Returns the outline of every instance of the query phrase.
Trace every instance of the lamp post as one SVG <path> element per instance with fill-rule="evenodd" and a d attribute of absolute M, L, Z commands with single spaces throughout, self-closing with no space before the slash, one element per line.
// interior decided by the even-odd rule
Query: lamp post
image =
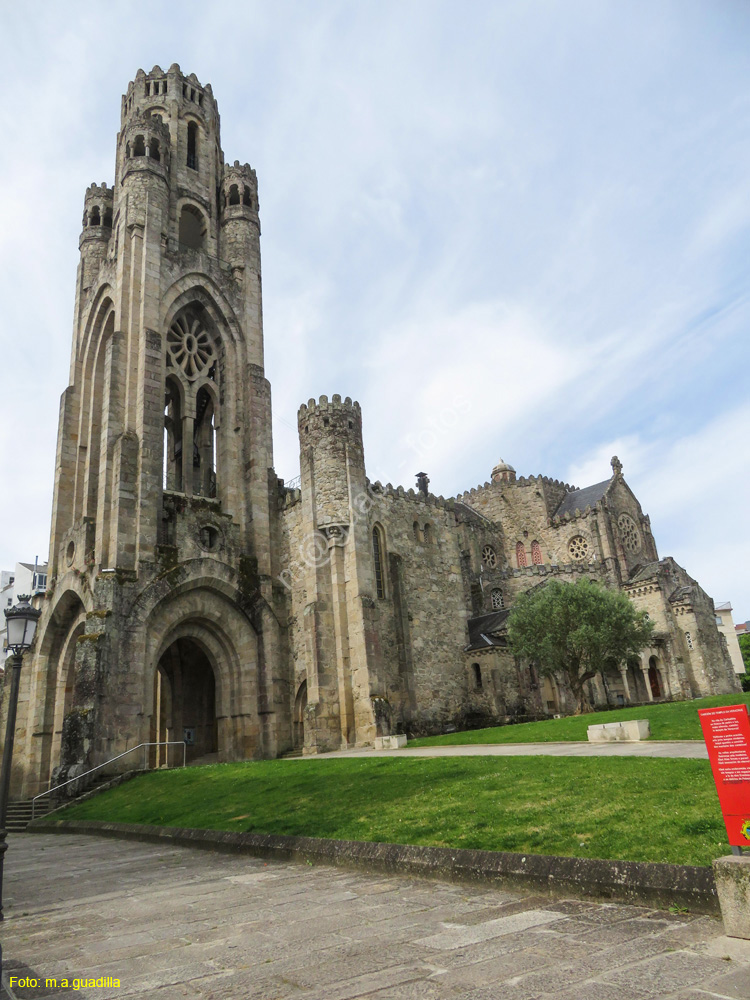
<path fill-rule="evenodd" d="M 3 920 L 2 897 L 4 856 L 7 849 L 6 832 L 6 821 L 11 769 L 22 658 L 32 643 L 41 612 L 31 607 L 29 596 L 19 596 L 18 603 L 15 607 L 5 610 L 7 625 L 7 645 L 12 654 L 6 662 L 12 669 L 10 693 L 8 706 L 6 731 L 0 778 L 0 920 Z"/>

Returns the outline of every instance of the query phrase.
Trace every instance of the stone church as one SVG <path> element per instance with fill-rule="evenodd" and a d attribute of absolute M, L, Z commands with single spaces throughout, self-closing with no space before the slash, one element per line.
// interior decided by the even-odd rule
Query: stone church
<path fill-rule="evenodd" d="M 24 664 L 16 741 L 15 794 L 34 795 L 55 777 L 99 763 L 143 742 L 186 741 L 188 758 L 231 760 L 362 746 L 390 733 L 423 733 L 573 709 L 569 693 L 511 657 L 504 624 L 516 595 L 551 578 L 572 581 L 587 576 L 623 590 L 656 622 L 656 639 L 637 661 L 596 680 L 591 696 L 601 705 L 685 698 L 737 690 L 731 663 L 716 626 L 712 601 L 673 559 L 659 559 L 648 519 L 613 458 L 611 477 L 582 490 L 543 476 L 520 477 L 502 461 L 491 470 L 490 482 L 450 500 L 433 496 L 424 472 L 413 490 L 370 482 L 366 476 L 360 406 L 336 394 L 299 407 L 300 473 L 299 489 L 286 487 L 273 470 L 270 386 L 264 371 L 258 185 L 253 168 L 223 161 L 219 116 L 212 90 L 176 66 L 138 73 L 123 98 L 113 186 L 92 184 L 85 193 L 69 385 L 61 399 L 47 590 L 34 649 Z M 150 764 L 164 763 L 165 748 L 150 749 Z"/>

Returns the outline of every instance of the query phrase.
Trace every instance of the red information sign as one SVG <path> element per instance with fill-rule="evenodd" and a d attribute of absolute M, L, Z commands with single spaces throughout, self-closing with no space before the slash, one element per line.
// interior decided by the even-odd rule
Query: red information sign
<path fill-rule="evenodd" d="M 698 710 L 730 845 L 735 846 L 750 846 L 750 715 L 745 704 Z"/>

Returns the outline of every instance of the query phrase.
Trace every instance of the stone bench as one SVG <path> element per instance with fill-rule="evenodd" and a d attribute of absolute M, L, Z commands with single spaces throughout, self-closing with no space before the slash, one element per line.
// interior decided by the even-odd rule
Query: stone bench
<path fill-rule="evenodd" d="M 407 737 L 404 733 L 390 736 L 376 737 L 374 740 L 374 749 L 379 750 L 397 749 L 406 746 L 407 742 Z"/>
<path fill-rule="evenodd" d="M 587 737 L 589 742 L 639 741 L 650 737 L 650 725 L 647 719 L 625 721 L 594 725 L 587 727 Z"/>

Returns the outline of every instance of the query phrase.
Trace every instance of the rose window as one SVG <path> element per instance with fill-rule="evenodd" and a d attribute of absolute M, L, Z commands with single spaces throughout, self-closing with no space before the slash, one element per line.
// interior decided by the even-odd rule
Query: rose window
<path fill-rule="evenodd" d="M 582 561 L 587 555 L 589 548 L 587 540 L 582 535 L 576 535 L 568 542 L 568 551 L 571 557 L 576 561 Z"/>
<path fill-rule="evenodd" d="M 487 545 L 482 548 L 482 560 L 485 566 L 492 570 L 497 567 L 497 558 L 494 550 L 491 546 Z"/>
<path fill-rule="evenodd" d="M 215 351 L 209 335 L 196 317 L 190 314 L 183 314 L 173 322 L 167 334 L 168 359 L 176 366 L 183 370 L 188 379 L 194 379 L 210 369 L 215 360 Z"/>
<path fill-rule="evenodd" d="M 618 520 L 618 527 L 624 546 L 629 552 L 634 553 L 638 552 L 641 547 L 641 538 L 637 526 L 631 517 L 627 514 L 621 514 Z"/>

